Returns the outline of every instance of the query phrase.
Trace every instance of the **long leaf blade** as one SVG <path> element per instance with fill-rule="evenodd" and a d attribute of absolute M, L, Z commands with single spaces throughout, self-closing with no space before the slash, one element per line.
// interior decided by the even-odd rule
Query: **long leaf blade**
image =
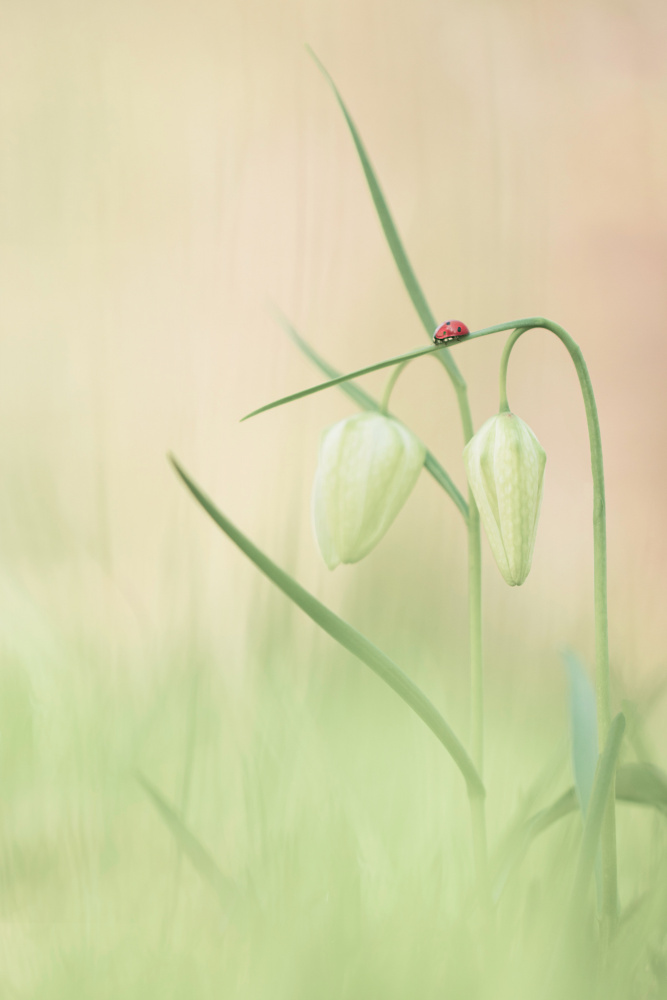
<path fill-rule="evenodd" d="M 308 359 L 326 375 L 331 379 L 339 377 L 340 373 L 321 356 L 298 332 L 285 316 L 276 309 L 275 314 L 277 320 L 296 345 Z M 465 499 L 449 475 L 431 452 L 427 449 L 424 463 L 425 467 L 440 486 L 445 490 L 458 508 L 467 522 L 468 514 L 468 505 Z M 342 382 L 339 387 L 361 408 L 369 411 L 378 412 L 380 407 L 376 400 L 362 388 L 350 382 Z"/>
<path fill-rule="evenodd" d="M 496 325 L 473 332 L 460 340 L 449 343 L 432 345 L 428 347 L 419 348 L 337 377 L 330 380 L 275 400 L 252 411 L 241 418 L 241 422 L 262 413 L 290 402 L 292 402 L 376 371 L 427 356 L 449 350 L 458 344 L 467 342 L 499 332 L 521 327 L 528 328 L 539 324 L 540 320 L 526 319 Z"/>
<path fill-rule="evenodd" d="M 403 281 L 418 314 L 427 332 L 431 334 L 436 326 L 436 321 L 415 275 L 406 253 L 367 153 L 355 124 L 332 77 L 310 46 L 305 46 L 331 88 L 348 125 L 384 234 Z"/>
<path fill-rule="evenodd" d="M 402 242 L 373 167 L 355 124 L 332 77 L 313 50 L 306 45 L 308 51 L 331 88 L 344 117 L 354 142 L 379 220 L 388 245 L 405 287 L 426 332 L 430 336 L 436 328 L 436 321 L 414 272 Z M 454 383 L 460 386 L 464 384 L 463 378 L 453 358 L 448 354 L 438 356 Z"/>
<path fill-rule="evenodd" d="M 369 667 L 410 706 L 440 741 L 457 765 L 471 793 L 480 796 L 485 794 L 483 783 L 467 752 L 443 717 L 427 697 L 401 669 L 364 636 L 327 608 L 261 551 L 226 518 L 190 478 L 174 457 L 170 456 L 174 468 L 190 492 L 218 526 L 280 590 L 336 641 Z"/>
<path fill-rule="evenodd" d="M 340 375 L 327 381 L 278 399 L 262 406 L 252 411 L 241 418 L 241 423 L 259 414 L 288 403 L 301 399 L 332 387 L 349 381 L 367 374 L 427 355 L 431 354 L 443 349 L 441 345 L 434 345 L 430 347 L 418 348 L 406 353 L 365 367 L 348 374 Z"/>
<path fill-rule="evenodd" d="M 334 379 L 339 377 L 343 374 L 327 361 L 303 338 L 294 326 L 282 312 L 274 308 L 273 312 L 275 319 L 301 352 L 329 379 Z M 361 408 L 371 411 L 380 411 L 380 405 L 372 396 L 359 386 L 351 382 L 344 382 L 340 384 L 340 389 Z"/>
<path fill-rule="evenodd" d="M 236 884 L 226 876 L 222 872 L 210 853 L 185 824 L 176 811 L 158 790 L 142 773 L 138 772 L 135 777 L 174 838 L 203 880 L 212 887 L 226 908 L 238 901 L 239 893 Z"/>

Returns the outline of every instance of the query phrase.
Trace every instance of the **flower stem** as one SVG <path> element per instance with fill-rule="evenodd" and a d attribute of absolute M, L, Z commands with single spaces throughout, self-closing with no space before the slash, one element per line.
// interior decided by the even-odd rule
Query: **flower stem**
<path fill-rule="evenodd" d="M 507 407 L 506 379 L 509 356 L 519 337 L 531 328 L 543 328 L 555 334 L 565 346 L 571 357 L 578 375 L 584 402 L 588 426 L 593 484 L 594 576 L 595 637 L 596 655 L 596 689 L 599 753 L 603 751 L 608 739 L 611 721 L 607 596 L 607 556 L 605 490 L 601 437 L 596 403 L 589 373 L 581 349 L 561 326 L 542 318 L 529 320 L 509 337 L 502 356 L 500 372 L 501 406 Z M 615 798 L 615 783 L 612 779 L 601 830 L 602 876 L 601 936 L 603 941 L 609 941 L 617 921 L 617 876 Z"/>
<path fill-rule="evenodd" d="M 391 375 L 386 384 L 380 404 L 380 413 L 387 416 L 390 397 L 396 383 L 400 375 L 408 365 L 410 361 L 405 361 L 395 367 Z"/>
<path fill-rule="evenodd" d="M 478 773 L 483 781 L 484 761 L 484 721 L 481 568 L 481 533 L 479 512 L 470 485 L 468 491 L 468 599 L 469 621 L 470 689 L 470 754 Z M 478 896 L 486 916 L 490 919 L 492 908 L 491 887 L 489 871 L 485 801 L 484 797 L 472 793 L 469 787 L 469 797 L 474 861 Z M 473 437 L 474 430 L 466 382 L 449 351 L 445 349 L 436 355 L 446 369 L 456 393 L 465 444 Z M 425 324 L 427 330 L 434 328 L 435 322 L 429 311 Z"/>
<path fill-rule="evenodd" d="M 479 512 L 470 486 L 468 492 L 468 585 L 471 722 L 470 727 L 470 750 L 472 759 L 483 780 L 484 749 L 483 649 L 482 645 L 481 582 L 481 533 Z M 480 900 L 485 909 L 490 913 L 491 903 L 486 826 L 485 801 L 481 796 L 470 797 L 473 848 Z M 461 379 L 461 383 L 455 384 L 461 419 L 465 445 L 472 438 L 474 431 L 465 381 Z"/>

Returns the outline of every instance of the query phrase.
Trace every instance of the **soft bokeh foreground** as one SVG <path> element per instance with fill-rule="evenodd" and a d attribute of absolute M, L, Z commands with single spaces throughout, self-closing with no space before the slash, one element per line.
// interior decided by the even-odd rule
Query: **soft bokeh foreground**
<path fill-rule="evenodd" d="M 536 997 L 545 985 L 582 826 L 574 814 L 543 834 L 505 885 L 494 936 L 474 906 L 467 806 L 460 780 L 436 741 L 393 695 L 276 594 L 195 506 L 165 461 L 170 448 L 234 521 L 301 582 L 388 652 L 425 688 L 465 740 L 468 727 L 465 537 L 458 512 L 426 475 L 384 542 L 363 564 L 327 573 L 310 537 L 309 498 L 319 433 L 352 408 L 335 390 L 239 425 L 245 411 L 318 379 L 272 319 L 267 304 L 275 301 L 333 365 L 348 370 L 425 342 L 380 232 L 341 112 L 302 47 L 309 41 L 333 73 L 361 129 L 427 296 L 439 316 L 463 318 L 471 328 L 538 313 L 563 324 L 584 349 L 598 398 L 608 487 L 611 652 L 616 709 L 628 698 L 645 720 L 623 751 L 664 764 L 666 415 L 664 401 L 667 234 L 667 24 L 661 2 L 378 2 L 185 3 L 5 2 L 1 5 L 0 314 L 0 996 L 11 998 L 401 998 Z M 512 361 L 509 399 L 548 451 L 545 496 L 533 569 L 523 588 L 505 588 L 485 545 L 488 806 L 492 848 L 499 849 L 509 823 L 548 804 L 570 785 L 565 677 L 557 649 L 567 644 L 593 662 L 591 493 L 583 407 L 567 355 L 546 333 L 526 335 Z M 602 996 L 660 997 L 667 987 L 664 817 L 623 804 L 619 808 L 621 941 Z M 435 362 L 422 361 L 402 377 L 392 403 L 462 485 L 461 441 L 454 396 Z M 496 410 L 500 340 L 457 347 L 478 426 Z M 149 789 L 165 797 L 197 841 L 182 841 Z M 584 997 L 593 971 L 580 956 L 573 964 Z M 364 383 L 380 393 L 381 374 Z"/>

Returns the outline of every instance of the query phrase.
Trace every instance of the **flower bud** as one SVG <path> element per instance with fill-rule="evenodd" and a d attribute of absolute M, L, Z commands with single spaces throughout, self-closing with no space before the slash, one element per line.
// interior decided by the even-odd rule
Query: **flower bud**
<path fill-rule="evenodd" d="M 502 412 L 487 421 L 468 443 L 464 451 L 464 458 L 468 479 L 497 564 L 504 579 L 510 586 L 521 585 L 530 571 L 541 502 L 546 454 L 531 429 L 519 418 L 511 412 Z"/>
<path fill-rule="evenodd" d="M 381 414 L 365 412 L 345 419 L 330 427 L 322 436 L 312 498 L 312 518 L 315 535 L 322 555 L 328 567 L 333 570 L 339 563 L 356 563 L 369 553 L 386 533 L 414 487 L 425 458 L 425 447 L 402 423 Z"/>

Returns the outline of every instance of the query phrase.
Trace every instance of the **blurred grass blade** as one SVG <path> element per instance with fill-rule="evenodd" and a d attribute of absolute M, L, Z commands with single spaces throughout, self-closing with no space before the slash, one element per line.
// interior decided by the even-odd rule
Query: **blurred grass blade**
<path fill-rule="evenodd" d="M 326 375 L 331 379 L 339 378 L 340 373 L 332 366 L 305 341 L 285 316 L 279 310 L 273 310 L 276 319 L 297 346 L 308 359 Z M 448 474 L 431 452 L 426 450 L 425 467 L 439 484 L 448 494 L 460 511 L 467 523 L 468 513 L 468 504 Z M 378 412 L 380 408 L 379 403 L 363 389 L 351 382 L 341 382 L 340 387 L 343 392 L 362 409 Z"/>
<path fill-rule="evenodd" d="M 624 764 L 618 768 L 616 779 L 617 780 L 616 795 L 617 799 L 652 807 L 667 816 L 667 774 L 657 767 L 649 763 L 641 762 Z"/>
<path fill-rule="evenodd" d="M 498 902 L 511 875 L 523 859 L 534 839 L 559 820 L 577 810 L 578 804 L 575 788 L 571 787 L 549 806 L 533 815 L 525 824 L 510 837 L 499 857 L 494 860 L 493 895 L 494 903 Z"/>
<path fill-rule="evenodd" d="M 365 637 L 327 608 L 274 563 L 231 523 L 187 475 L 172 455 L 171 461 L 176 471 L 195 498 L 214 521 L 259 569 L 318 625 L 341 645 L 369 667 L 403 699 L 434 733 L 458 766 L 471 794 L 484 795 L 484 786 L 467 752 L 445 720 L 428 698 L 403 671 Z"/>
<path fill-rule="evenodd" d="M 494 862 L 496 874 L 494 881 L 494 898 L 498 898 L 508 878 L 520 862 L 534 839 L 556 822 L 580 808 L 576 788 L 572 786 L 549 806 L 533 815 L 509 839 Z M 667 773 L 651 764 L 640 761 L 621 765 L 616 770 L 616 797 L 617 801 L 653 808 L 667 817 Z"/>
<path fill-rule="evenodd" d="M 584 822 L 593 785 L 598 757 L 597 712 L 595 692 L 587 674 L 580 660 L 572 650 L 566 648 L 560 652 L 568 674 L 572 766 L 578 803 Z M 595 867 L 596 892 L 599 912 L 602 899 L 602 878 L 601 855 L 598 850 Z"/>
<path fill-rule="evenodd" d="M 594 779 L 598 757 L 596 700 L 592 685 L 581 663 L 573 651 L 567 649 L 560 652 L 568 674 L 572 766 L 578 802 L 584 818 L 586 814 Z"/>
<path fill-rule="evenodd" d="M 599 844 L 603 819 L 611 787 L 614 779 L 619 752 L 625 729 L 625 716 L 620 712 L 612 721 L 604 749 L 599 758 L 588 806 L 573 888 L 570 914 L 576 916 L 591 877 Z"/>
<path fill-rule="evenodd" d="M 625 716 L 620 712 L 612 721 L 604 748 L 599 757 L 589 803 L 567 912 L 547 971 L 545 997 L 552 998 L 571 995 L 571 989 L 564 990 L 566 970 L 578 966 L 582 956 L 582 943 L 588 939 L 582 934 L 586 895 L 592 876 L 599 847 L 603 821 L 614 779 L 618 757 L 625 729 Z"/>
<path fill-rule="evenodd" d="M 288 403 L 300 399 L 373 372 L 443 350 L 442 345 L 433 345 L 429 347 L 419 348 L 401 355 L 380 362 L 338 377 L 278 399 L 260 407 L 242 417 L 241 422 L 259 414 Z"/>
<path fill-rule="evenodd" d="M 353 139 L 380 223 L 391 252 L 404 284 L 417 313 L 428 335 L 432 336 L 437 324 L 408 258 L 371 163 L 356 126 L 332 77 L 312 49 L 305 46 L 331 88 L 343 114 Z M 454 359 L 447 353 L 439 357 L 453 380 L 460 384 L 464 381 Z"/>
<path fill-rule="evenodd" d="M 626 717 L 626 740 L 632 748 L 638 760 L 644 762 L 650 762 L 655 759 L 656 754 L 649 744 L 645 722 L 645 714 L 637 703 L 624 698 L 621 703 L 621 709 Z"/>
<path fill-rule="evenodd" d="M 549 806 L 535 814 L 529 822 L 531 840 L 543 832 L 556 822 L 577 809 L 578 805 L 576 789 L 571 787 Z"/>
<path fill-rule="evenodd" d="M 136 778 L 183 852 L 205 882 L 213 888 L 224 907 L 228 908 L 238 901 L 239 892 L 235 883 L 224 875 L 209 852 L 183 822 L 175 810 L 155 787 L 142 773 L 138 771 Z"/>

